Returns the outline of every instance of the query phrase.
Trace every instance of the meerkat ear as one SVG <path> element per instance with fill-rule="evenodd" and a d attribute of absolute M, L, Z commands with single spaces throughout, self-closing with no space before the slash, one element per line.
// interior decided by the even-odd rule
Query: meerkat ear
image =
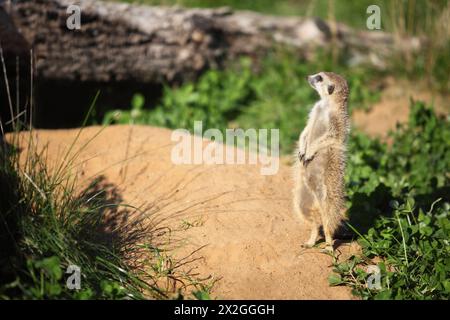
<path fill-rule="evenodd" d="M 329 95 L 330 95 L 334 92 L 335 86 L 333 85 L 328 85 L 328 87 L 327 87 Z"/>

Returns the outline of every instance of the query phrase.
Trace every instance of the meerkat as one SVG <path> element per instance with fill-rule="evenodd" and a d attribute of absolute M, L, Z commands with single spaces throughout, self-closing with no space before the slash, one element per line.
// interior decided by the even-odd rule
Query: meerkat
<path fill-rule="evenodd" d="M 300 135 L 295 153 L 293 203 L 297 215 L 304 221 L 310 224 L 311 230 L 310 239 L 302 246 L 311 247 L 316 244 L 319 233 L 320 226 L 322 226 L 325 237 L 327 251 L 333 251 L 333 234 L 345 218 L 345 206 L 344 195 L 345 191 L 344 176 L 346 161 L 346 145 L 350 128 L 347 107 L 349 92 L 346 80 L 337 74 L 329 72 L 321 72 L 307 77 L 308 84 L 319 93 L 320 99 L 313 107 L 309 114 L 307 123 Z"/>

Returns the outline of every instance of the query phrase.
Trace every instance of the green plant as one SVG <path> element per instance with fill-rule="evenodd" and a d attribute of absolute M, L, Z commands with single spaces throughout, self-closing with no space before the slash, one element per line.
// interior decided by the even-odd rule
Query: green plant
<path fill-rule="evenodd" d="M 8 248 L 9 254 L 1 257 L 3 267 L 0 293 L 3 298 L 43 299 L 92 298 L 142 298 L 143 288 L 148 290 L 152 287 L 139 280 L 136 275 L 125 262 L 127 244 L 139 239 L 140 229 L 128 236 L 119 228 L 112 233 L 106 233 L 107 223 L 105 219 L 107 214 L 112 214 L 123 205 L 108 198 L 108 191 L 99 192 L 101 188 L 101 178 L 94 181 L 84 190 L 77 192 L 75 179 L 71 173 L 77 156 L 81 150 L 72 151 L 75 141 L 59 164 L 51 173 L 47 168 L 46 159 L 47 147 L 39 148 L 34 140 L 32 131 L 21 136 L 17 130 L 9 135 L 8 144 L 3 140 L 0 156 L 2 184 L 11 191 L 3 200 L 0 220 L 2 224 L 1 237 L 5 242 L 1 244 Z M 70 290 L 66 287 L 63 275 L 69 264 L 80 267 L 83 287 L 81 291 Z M 21 161 L 19 150 L 20 140 L 27 149 L 26 157 Z M 112 292 L 105 291 L 104 282 L 122 289 Z"/>
<path fill-rule="evenodd" d="M 443 299 L 448 300 L 450 296 L 450 204 L 446 202 L 440 205 L 438 200 L 433 203 L 429 211 L 425 212 L 420 208 L 416 215 L 413 198 L 408 198 L 404 204 L 393 203 L 394 213 L 392 217 L 383 217 L 377 220 L 374 226 L 364 235 L 360 236 L 359 242 L 362 248 L 361 255 L 351 257 L 347 261 L 335 264 L 334 274 L 329 277 L 330 285 L 348 285 L 353 289 L 353 293 L 365 299 Z M 368 265 L 377 265 L 379 269 L 380 288 L 368 288 L 367 281 L 372 273 L 367 270 Z M 374 257 L 378 258 L 379 262 L 373 262 Z"/>
<path fill-rule="evenodd" d="M 15 131 L 2 138 L 0 147 L 0 299 L 121 299 L 172 298 L 175 293 L 171 286 L 162 286 L 162 280 L 183 281 L 185 288 L 192 285 L 194 289 L 202 283 L 178 270 L 179 264 L 161 249 L 165 257 L 174 263 L 170 268 L 158 269 L 159 259 L 152 254 L 153 226 L 141 223 L 147 214 L 141 211 L 138 218 L 129 218 L 137 209 L 123 202 L 115 187 L 102 176 L 96 176 L 85 189 L 80 187 L 75 174 L 76 162 L 81 152 L 102 130 L 76 149 L 77 142 L 83 128 L 79 130 L 77 136 L 59 160 L 49 170 L 47 158 L 48 147 L 37 144 L 33 130 L 19 131 L 26 126 L 17 121 Z M 65 274 L 69 266 L 77 266 L 80 271 L 80 289 L 71 289 L 66 285 L 69 275 Z M 142 103 L 136 96 L 135 107 Z M 163 239 L 157 240 L 165 243 Z"/>

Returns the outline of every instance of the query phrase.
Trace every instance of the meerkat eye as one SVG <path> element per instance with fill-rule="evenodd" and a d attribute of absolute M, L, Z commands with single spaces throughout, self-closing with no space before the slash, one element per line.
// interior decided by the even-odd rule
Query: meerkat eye
<path fill-rule="evenodd" d="M 316 78 L 317 83 L 318 82 L 322 82 L 323 80 L 323 79 L 319 74 Z"/>
<path fill-rule="evenodd" d="M 327 87 L 328 91 L 329 95 L 330 95 L 334 92 L 335 86 L 333 85 L 328 85 L 328 89 Z"/>

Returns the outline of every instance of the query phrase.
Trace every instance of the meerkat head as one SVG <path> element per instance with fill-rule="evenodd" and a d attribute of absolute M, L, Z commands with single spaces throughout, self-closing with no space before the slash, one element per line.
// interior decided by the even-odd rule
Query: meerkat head
<path fill-rule="evenodd" d="M 312 88 L 314 88 L 319 94 L 321 99 L 330 100 L 328 99 L 343 102 L 347 102 L 349 92 L 348 87 L 346 80 L 342 77 L 334 73 L 330 72 L 319 72 L 319 73 L 308 76 L 307 79 Z"/>

